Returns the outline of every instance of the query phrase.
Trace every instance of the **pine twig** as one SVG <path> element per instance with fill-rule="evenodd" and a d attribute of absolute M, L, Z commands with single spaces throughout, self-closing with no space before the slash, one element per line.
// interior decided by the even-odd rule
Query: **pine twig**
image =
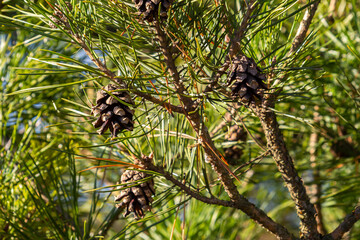
<path fill-rule="evenodd" d="M 88 47 L 82 39 L 76 37 L 75 39 L 77 40 L 79 45 L 81 46 L 84 51 L 94 63 L 103 74 L 111 80 L 112 80 L 121 84 L 122 82 L 113 72 L 106 67 L 106 65 L 93 55 Z M 132 92 L 136 95 L 145 99 L 155 104 L 157 104 L 167 109 L 171 109 L 172 112 L 183 113 L 183 108 L 180 106 L 176 106 L 166 102 L 154 97 L 151 95 L 135 89 L 132 89 Z"/>
<path fill-rule="evenodd" d="M 342 238 L 346 232 L 350 231 L 350 230 L 356 222 L 360 220 L 360 206 L 358 206 L 351 212 L 353 213 L 348 214 L 340 225 L 331 233 L 325 236 L 324 236 L 323 240 L 338 240 Z"/>
<path fill-rule="evenodd" d="M 315 14 L 318 6 L 320 2 L 320 0 L 310 6 L 306 11 L 298 29 L 295 37 L 290 50 L 289 53 L 289 55 L 295 52 L 298 48 L 304 41 L 308 30 Z"/>
<path fill-rule="evenodd" d="M 306 35 L 308 31 L 312 20 L 316 12 L 318 5 L 321 1 L 319 0 L 313 4 L 307 9 L 301 22 L 299 26 L 293 42 L 291 47 L 287 54 L 287 56 L 289 56 L 295 52 L 303 43 L 306 37 Z M 275 79 L 275 80 L 272 85 L 275 86 L 280 82 L 281 82 L 287 77 L 288 73 L 286 71 L 285 74 L 283 74 Z M 281 67 L 285 68 L 289 62 L 285 62 L 285 64 Z M 271 91 L 274 92 L 275 90 Z"/>
<path fill-rule="evenodd" d="M 204 126 L 202 126 L 202 122 L 201 117 L 198 111 L 194 111 L 193 101 L 190 98 L 183 96 L 185 90 L 183 85 L 180 81 L 180 77 L 170 50 L 168 48 L 167 39 L 165 33 L 161 30 L 160 22 L 156 21 L 155 24 L 155 28 L 158 38 L 159 43 L 164 56 L 164 59 L 169 69 L 170 73 L 173 78 L 173 83 L 178 93 L 179 99 L 184 106 L 184 112 L 186 116 L 192 127 L 200 139 L 199 140 L 201 144 L 204 148 L 206 154 L 209 158 L 210 163 L 215 171 L 218 175 L 225 189 L 229 196 L 232 200 L 237 201 L 242 198 L 242 197 L 237 190 L 236 186 L 228 173 L 227 169 L 222 165 L 225 163 L 222 163 L 217 154 L 216 148 L 211 138 L 207 128 Z"/>
<path fill-rule="evenodd" d="M 255 0 L 251 0 L 247 5 L 247 9 L 240 25 L 238 29 L 234 33 L 234 37 L 231 39 L 230 44 L 230 48 L 228 56 L 233 57 L 237 55 L 241 50 L 241 41 L 245 35 L 246 31 L 248 27 L 249 21 L 252 13 L 255 9 L 257 5 L 257 4 Z"/>
<path fill-rule="evenodd" d="M 163 100 L 157 98 L 149 94 L 145 93 L 141 91 L 136 90 L 132 90 L 132 92 L 136 95 L 145 99 L 153 103 L 163 107 L 167 109 L 169 109 L 173 112 L 174 112 L 182 114 L 184 113 L 184 111 L 183 107 L 179 106 L 177 106 L 170 104 L 170 103 Z"/>
<path fill-rule="evenodd" d="M 177 92 L 181 101 L 186 105 L 193 104 L 190 102 L 192 102 L 190 98 L 183 95 L 186 92 L 185 87 L 181 81 L 180 80 L 180 76 L 173 59 L 171 51 L 167 49 L 169 47 L 167 39 L 165 32 L 161 29 L 161 25 L 159 21 L 157 19 L 154 24 L 155 29 L 159 44 L 160 44 L 161 49 L 164 56 L 164 60 L 169 69 L 170 74 L 173 79 L 173 83 L 175 86 Z"/>
<path fill-rule="evenodd" d="M 245 1 L 247 8 L 239 27 L 233 32 L 233 36 L 230 40 L 230 45 L 229 52 L 226 57 L 223 65 L 218 71 L 214 79 L 206 88 L 204 92 L 207 92 L 212 91 L 213 88 L 218 85 L 218 80 L 221 76 L 229 67 L 230 63 L 230 59 L 236 57 L 237 54 L 241 53 L 241 41 L 245 35 L 247 29 L 249 24 L 249 21 L 253 12 L 257 6 L 257 2 L 254 0 L 252 0 L 248 3 Z M 225 21 L 229 23 L 229 21 L 226 17 Z M 230 33 L 233 30 L 229 30 Z"/>
<path fill-rule="evenodd" d="M 270 150 L 268 150 L 264 152 L 255 158 L 250 160 L 247 162 L 241 165 L 234 170 L 234 173 L 247 166 L 252 164 L 257 161 L 261 160 L 267 156 L 271 154 Z"/>
<path fill-rule="evenodd" d="M 259 118 L 263 127 L 268 144 L 268 147 L 271 152 L 281 174 L 289 191 L 292 198 L 296 205 L 297 213 L 301 220 L 301 235 L 306 238 L 313 239 L 319 239 L 320 237 L 316 227 L 317 225 L 315 218 L 315 210 L 314 205 L 311 204 L 303 182 L 296 170 L 292 159 L 287 149 L 274 112 L 270 109 L 275 107 L 274 100 L 271 100 L 261 106 L 253 108 L 254 111 Z M 300 25 L 291 49 L 290 53 L 296 50 L 303 42 L 305 38 L 311 22 L 317 8 L 319 2 L 315 2 L 305 14 L 303 20 Z M 236 55 L 241 50 L 240 46 L 241 40 L 246 29 L 251 15 L 256 5 L 252 0 L 249 5 L 239 29 L 235 36 L 231 41 L 230 46 L 229 57 Z M 268 97 L 273 95 L 276 93 L 272 92 L 266 96 Z"/>

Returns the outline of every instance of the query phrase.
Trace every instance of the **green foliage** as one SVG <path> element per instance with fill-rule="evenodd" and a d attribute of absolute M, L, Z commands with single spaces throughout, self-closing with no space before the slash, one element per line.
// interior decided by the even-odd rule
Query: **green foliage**
<path fill-rule="evenodd" d="M 0 55 L 1 99 L 0 116 L 0 237 L 7 239 L 167 239 L 233 239 L 269 239 L 273 237 L 238 210 L 204 204 L 186 195 L 159 174 L 154 174 L 157 192 L 152 211 L 140 220 L 122 217 L 113 200 L 122 170 L 118 167 L 94 168 L 80 173 L 82 169 L 114 163 L 110 161 L 91 161 L 85 157 L 119 159 L 131 163 L 143 154 L 154 153 L 154 163 L 163 167 L 180 181 L 203 195 L 228 198 L 215 173 L 205 161 L 206 157 L 187 118 L 136 96 L 136 90 L 149 94 L 175 105 L 181 104 L 160 50 L 153 27 L 149 23 L 138 21 L 133 2 L 107 0 L 71 1 L 72 9 L 63 0 L 45 1 L 28 1 L 3 1 L 0 10 Z M 360 83 L 359 79 L 360 47 L 358 35 L 360 31 L 360 9 L 355 2 L 338 1 L 335 12 L 329 13 L 325 2 L 321 4 L 305 41 L 294 54 L 287 55 L 305 10 L 312 2 L 301 4 L 296 1 L 259 1 L 242 42 L 242 51 L 257 62 L 270 77 L 269 86 L 282 90 L 275 110 L 288 147 L 307 185 L 322 184 L 321 201 L 327 230 L 331 232 L 356 205 L 360 193 L 359 174 Z M 218 89 L 204 94 L 205 88 L 215 77 L 229 50 L 227 39 L 239 26 L 245 14 L 244 1 L 195 1 L 181 0 L 174 3 L 169 12 L 169 17 L 163 24 L 182 81 L 187 88 L 188 96 L 198 99 L 202 124 L 211 132 L 224 121 L 225 114 L 233 108 L 232 101 Z M 240 192 L 294 234 L 298 232 L 299 221 L 296 217 L 294 206 L 271 157 L 267 157 L 252 164 L 247 163 L 264 152 L 266 145 L 259 121 L 244 104 L 237 110 L 241 117 L 237 124 L 246 126 L 249 136 L 247 142 L 241 143 L 244 153 L 237 164 L 246 166 L 235 172 L 236 166 L 230 166 L 240 180 L 237 184 Z M 108 133 L 102 136 L 95 134 L 90 113 L 98 89 L 112 81 L 96 63 L 95 59 L 106 63 L 106 67 L 126 83 L 135 101 L 135 129 L 131 132 L 123 132 L 113 140 Z M 225 124 L 213 137 L 215 145 L 223 154 L 224 147 L 235 144 L 224 139 L 229 125 Z M 316 164 L 310 162 L 311 134 L 317 134 L 315 149 Z M 56 5 L 68 21 L 68 27 L 63 26 L 53 12 Z M 359 239 L 360 229 L 354 227 L 349 235 L 351 239 Z M 226 81 L 224 75 L 219 81 L 223 89 Z M 319 178 L 314 177 L 314 172 L 319 172 Z"/>

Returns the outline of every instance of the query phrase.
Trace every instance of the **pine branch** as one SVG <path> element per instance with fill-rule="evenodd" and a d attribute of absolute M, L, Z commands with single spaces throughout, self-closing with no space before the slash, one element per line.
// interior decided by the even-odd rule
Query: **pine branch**
<path fill-rule="evenodd" d="M 313 204 L 312 205 L 303 182 L 301 178 L 298 174 L 291 157 L 288 151 L 278 124 L 275 113 L 271 109 L 275 108 L 275 100 L 276 92 L 270 90 L 268 95 L 266 95 L 262 106 L 258 106 L 253 109 L 256 114 L 259 118 L 262 126 L 264 130 L 267 141 L 268 147 L 271 152 L 284 181 L 296 206 L 297 214 L 301 221 L 301 226 L 300 231 L 302 237 L 313 239 L 320 239 L 320 235 L 317 229 L 316 210 Z M 307 33 L 320 1 L 317 1 L 306 11 L 303 19 L 299 27 L 291 48 L 288 54 L 293 53 L 303 42 Z M 276 82 L 282 81 L 281 79 L 277 79 Z M 286 74 L 284 74 L 281 78 L 285 78 Z"/>
<path fill-rule="evenodd" d="M 164 60 L 169 69 L 170 74 L 173 79 L 173 82 L 180 99 L 185 105 L 185 106 L 190 107 L 191 104 L 192 106 L 192 101 L 190 98 L 183 95 L 186 92 L 185 87 L 182 82 L 181 82 L 179 73 L 176 67 L 174 59 L 173 59 L 171 51 L 167 48 L 169 47 L 168 42 L 166 35 L 162 29 L 161 30 L 161 25 L 159 21 L 158 20 L 154 22 L 154 25 L 156 33 L 158 39 L 157 39 L 159 43 L 164 56 Z"/>
<path fill-rule="evenodd" d="M 95 56 L 82 37 L 78 34 L 74 32 L 71 28 L 67 19 L 62 18 L 61 23 L 66 31 L 70 34 L 78 45 L 83 49 L 86 54 L 102 73 L 106 77 L 113 81 L 118 83 L 122 85 L 125 85 L 123 81 L 118 77 L 109 69 L 107 68 L 106 64 L 101 61 L 97 56 Z M 184 113 L 184 109 L 180 106 L 176 106 L 161 100 L 161 99 L 156 98 L 151 95 L 136 89 L 131 89 L 134 94 L 147 100 L 155 104 L 157 104 L 171 111 L 171 112 Z M 176 79 L 180 79 L 178 74 L 176 70 L 174 73 Z"/>
<path fill-rule="evenodd" d="M 74 33 L 74 36 L 78 43 L 92 61 L 98 68 L 103 74 L 111 80 L 121 84 L 123 84 L 123 83 L 120 78 L 117 77 L 112 71 L 107 68 L 107 66 L 94 56 L 84 41 L 76 35 Z M 155 104 L 157 104 L 167 109 L 171 109 L 172 112 L 183 113 L 184 113 L 183 108 L 180 106 L 176 106 L 162 100 L 154 97 L 151 95 L 136 89 L 131 89 L 132 92 L 138 96 L 143 98 Z"/>
<path fill-rule="evenodd" d="M 232 201 L 226 201 L 218 199 L 214 197 L 210 198 L 204 196 L 199 193 L 194 191 L 189 187 L 182 183 L 176 179 L 168 172 L 161 167 L 153 165 L 150 161 L 146 161 L 144 157 L 144 159 L 138 159 L 145 168 L 145 169 L 153 171 L 159 173 L 168 180 L 183 190 L 187 194 L 192 197 L 198 200 L 208 204 L 221 206 L 233 208 L 241 210 L 258 223 L 278 237 L 278 239 L 296 239 L 293 235 L 289 233 L 287 229 L 281 225 L 275 222 L 269 217 L 262 210 L 257 208 L 254 204 L 250 203 L 247 199 L 243 197 L 241 201 L 236 202 Z"/>
<path fill-rule="evenodd" d="M 288 55 L 290 55 L 295 52 L 302 43 L 303 43 L 313 18 L 316 12 L 318 6 L 320 2 L 320 0 L 310 6 L 306 11 L 298 29 L 295 37 Z"/>
<path fill-rule="evenodd" d="M 160 46 L 164 56 L 165 63 L 166 63 L 173 78 L 173 81 L 180 100 L 184 105 L 184 112 L 193 129 L 196 133 L 208 159 L 213 169 L 217 174 L 225 190 L 236 208 L 239 209 L 248 215 L 248 216 L 273 233 L 280 239 L 294 239 L 283 226 L 277 224 L 267 216 L 267 214 L 248 201 L 246 198 L 239 193 L 228 170 L 222 160 L 212 140 L 207 128 L 202 121 L 202 119 L 198 111 L 194 111 L 194 102 L 189 98 L 182 95 L 185 91 L 185 89 L 180 79 L 178 71 L 171 53 L 165 33 L 161 30 L 160 22 L 156 21 L 155 24 L 155 28 Z"/>
<path fill-rule="evenodd" d="M 83 49 L 85 52 L 103 74 L 109 78 L 109 79 L 121 84 L 123 84 L 123 83 L 112 71 L 107 68 L 105 64 L 101 62 L 98 58 L 95 57 L 82 39 L 75 36 L 79 44 Z M 155 104 L 157 104 L 167 109 L 171 109 L 172 112 L 182 113 L 184 112 L 182 107 L 180 106 L 176 106 L 161 100 L 161 99 L 156 98 L 149 94 L 140 91 L 132 88 L 132 92 L 138 96 L 143 98 Z"/>
<path fill-rule="evenodd" d="M 247 9 L 241 23 L 239 27 L 234 33 L 234 37 L 231 39 L 230 44 L 230 48 L 228 56 L 233 57 L 237 55 L 241 50 L 241 41 L 245 35 L 246 31 L 248 28 L 249 21 L 252 13 L 255 9 L 257 5 L 256 1 L 255 0 L 251 0 L 247 5 Z"/>
<path fill-rule="evenodd" d="M 323 237 L 325 238 L 322 239 L 327 240 L 338 240 L 342 238 L 346 232 L 350 231 L 350 230 L 356 222 L 360 220 L 360 206 L 358 206 L 351 212 L 353 213 L 348 214 L 340 225 L 331 233 Z"/>
<path fill-rule="evenodd" d="M 296 206 L 297 214 L 301 221 L 301 227 L 300 229 L 302 237 L 313 239 L 320 239 L 320 235 L 317 231 L 317 224 L 315 218 L 316 211 L 313 204 L 311 204 L 305 188 L 304 184 L 295 167 L 292 159 L 288 151 L 281 131 L 274 112 L 271 108 L 274 108 L 275 104 L 273 99 L 267 99 L 273 97 L 270 95 L 266 95 L 263 104 L 264 105 L 253 107 L 254 112 L 259 118 L 267 140 L 268 147 L 271 152 L 273 157 L 285 183 Z"/>
<path fill-rule="evenodd" d="M 163 100 L 157 98 L 151 95 L 138 90 L 132 89 L 132 92 L 138 96 L 143 98 L 153 103 L 163 107 L 167 109 L 169 109 L 173 112 L 184 114 L 184 110 L 183 107 L 173 105 Z"/>
<path fill-rule="evenodd" d="M 166 63 L 173 78 L 173 81 L 178 93 L 180 101 L 184 104 L 184 108 L 185 114 L 192 127 L 200 139 L 199 141 L 204 148 L 205 152 L 210 159 L 210 163 L 215 171 L 219 176 L 223 185 L 229 196 L 233 200 L 237 200 L 241 199 L 241 196 L 237 190 L 235 185 L 232 179 L 229 175 L 227 169 L 223 165 L 214 144 L 206 127 L 202 126 L 202 122 L 201 117 L 198 111 L 194 111 L 193 101 L 189 98 L 182 95 L 184 91 L 184 87 L 180 80 L 179 74 L 175 65 L 175 63 L 170 50 L 168 48 L 167 39 L 165 34 L 162 30 L 158 21 L 155 21 L 155 28 L 158 36 L 158 40 L 160 44 Z"/>
<path fill-rule="evenodd" d="M 289 56 L 295 52 L 303 43 L 306 37 L 306 35 L 308 31 L 312 20 L 316 12 L 318 5 L 320 2 L 320 0 L 313 4 L 307 9 L 301 22 L 299 26 L 293 42 L 291 47 L 287 54 Z M 275 86 L 286 78 L 288 73 L 286 72 L 285 72 L 274 81 L 272 85 Z M 289 61 L 284 63 L 283 68 L 285 68 L 288 64 L 291 59 L 289 57 Z M 271 91 L 274 92 L 276 91 Z"/>

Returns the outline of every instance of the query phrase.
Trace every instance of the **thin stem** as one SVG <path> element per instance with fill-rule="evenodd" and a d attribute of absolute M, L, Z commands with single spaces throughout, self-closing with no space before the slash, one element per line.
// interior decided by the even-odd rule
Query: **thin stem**
<path fill-rule="evenodd" d="M 157 98 L 149 94 L 145 93 L 141 91 L 135 90 L 132 89 L 132 92 L 138 96 L 143 98 L 153 103 L 163 107 L 167 109 L 171 109 L 172 112 L 175 112 L 183 114 L 184 113 L 184 109 L 180 106 L 176 106 L 169 103 L 163 100 Z"/>
<path fill-rule="evenodd" d="M 320 0 L 313 4 L 307 9 L 301 22 L 299 26 L 291 47 L 287 54 L 287 56 L 289 56 L 295 52 L 303 43 L 306 37 L 306 35 L 308 31 L 312 20 L 316 12 L 318 5 L 320 2 Z M 285 72 L 278 76 L 272 84 L 272 86 L 276 86 L 286 78 L 288 74 L 289 73 Z M 288 65 L 292 58 L 289 58 L 289 60 L 285 62 L 282 66 L 282 68 L 284 68 Z M 275 93 L 275 90 L 271 91 Z"/>
<path fill-rule="evenodd" d="M 218 80 L 221 76 L 229 67 L 230 63 L 230 59 L 236 57 L 240 52 L 241 54 L 241 40 L 244 38 L 246 31 L 248 28 L 250 18 L 257 5 L 256 1 L 255 0 L 251 0 L 249 4 L 245 1 L 247 8 L 239 27 L 234 31 L 233 36 L 230 40 L 230 47 L 229 52 L 226 57 L 225 61 L 223 65 L 219 70 L 211 84 L 205 89 L 205 93 L 206 92 L 212 91 L 212 90 L 217 84 Z M 230 33 L 232 30 L 227 28 L 225 23 L 224 29 L 225 27 Z M 226 23 L 230 21 L 226 18 Z"/>
<path fill-rule="evenodd" d="M 266 157 L 267 156 L 271 153 L 270 150 L 268 150 L 266 151 L 255 158 L 241 165 L 234 170 L 234 173 L 247 166 L 252 164 L 257 161 L 259 161 Z"/>
<path fill-rule="evenodd" d="M 98 68 L 105 76 L 114 81 L 119 83 L 123 82 L 118 78 L 116 76 L 112 71 L 107 68 L 107 66 L 94 56 L 82 38 L 78 37 L 77 33 L 72 35 L 84 51 Z M 167 109 L 171 109 L 171 111 L 179 113 L 183 113 L 183 110 L 181 106 L 176 106 L 166 102 L 154 97 L 151 95 L 141 91 L 134 89 L 131 91 L 138 96 L 143 98 L 149 101 L 159 105 Z"/>
<path fill-rule="evenodd" d="M 68 22 L 63 22 L 64 26 L 69 32 L 72 36 L 73 38 L 80 46 L 91 60 L 105 76 L 111 80 L 121 84 L 124 84 L 122 80 L 115 75 L 111 70 L 107 68 L 106 64 L 100 61 L 92 52 L 82 37 L 79 36 L 79 34 L 73 32 L 69 26 Z M 132 88 L 132 92 L 138 96 L 161 106 L 169 110 L 169 108 L 172 112 L 183 113 L 184 111 L 181 106 L 176 106 L 161 100 L 152 96 L 151 95 L 141 91 Z M 179 79 L 178 75 L 179 74 L 175 72 L 176 78 Z"/>

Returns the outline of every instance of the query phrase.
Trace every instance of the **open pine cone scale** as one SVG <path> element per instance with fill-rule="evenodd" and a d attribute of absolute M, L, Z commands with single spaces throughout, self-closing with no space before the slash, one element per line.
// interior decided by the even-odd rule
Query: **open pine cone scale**
<path fill-rule="evenodd" d="M 231 88 L 232 96 L 236 97 L 240 97 L 240 99 L 248 103 L 253 102 L 257 99 L 262 99 L 263 91 L 268 88 L 264 82 L 266 79 L 266 75 L 262 73 L 262 70 L 258 67 L 253 59 L 243 55 L 234 59 L 229 69 L 227 80 L 227 84 Z"/>
<path fill-rule="evenodd" d="M 132 211 L 136 218 L 140 218 L 144 217 L 146 211 L 151 211 L 151 204 L 153 200 L 152 196 L 155 195 L 154 183 L 153 178 L 143 182 L 136 184 L 137 182 L 150 176 L 146 173 L 131 169 L 127 169 L 121 177 L 121 183 L 126 185 L 130 187 L 122 190 L 121 191 L 120 195 L 115 198 L 115 202 L 120 202 L 116 207 L 121 208 L 126 207 L 126 210 L 124 214 L 125 217 L 129 215 Z"/>
<path fill-rule="evenodd" d="M 92 107 L 92 114 L 98 119 L 92 123 L 95 128 L 100 128 L 97 132 L 100 134 L 102 134 L 109 129 L 111 133 L 112 137 L 116 137 L 119 132 L 125 129 L 126 130 L 133 131 L 133 118 L 134 110 L 130 109 L 129 105 L 133 105 L 134 104 L 129 93 L 123 90 L 115 91 L 119 89 L 116 85 L 109 84 L 102 89 L 97 92 L 96 102 L 96 106 Z"/>

